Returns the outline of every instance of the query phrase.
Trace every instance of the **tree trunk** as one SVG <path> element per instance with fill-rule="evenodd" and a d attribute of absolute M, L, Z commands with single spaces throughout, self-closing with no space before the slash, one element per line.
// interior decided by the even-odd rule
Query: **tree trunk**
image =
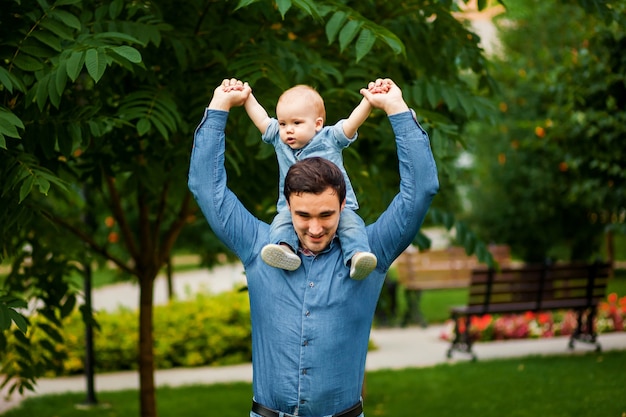
<path fill-rule="evenodd" d="M 139 276 L 140 288 L 140 305 L 139 318 L 140 322 L 139 329 L 139 356 L 138 360 L 139 364 L 140 390 L 140 413 L 141 417 L 157 417 L 154 375 L 154 371 L 155 367 L 154 362 L 153 341 L 153 305 L 154 277 Z"/>
<path fill-rule="evenodd" d="M 167 288 L 168 290 L 168 300 L 170 301 L 174 300 L 175 296 L 173 285 L 173 269 L 172 260 L 171 256 L 167 258 L 166 267 Z"/>
<path fill-rule="evenodd" d="M 612 231 L 610 229 L 606 234 L 606 241 L 607 261 L 611 263 L 610 279 L 611 278 L 613 278 L 615 265 L 614 266 L 615 258 L 614 239 L 614 235 Z"/>

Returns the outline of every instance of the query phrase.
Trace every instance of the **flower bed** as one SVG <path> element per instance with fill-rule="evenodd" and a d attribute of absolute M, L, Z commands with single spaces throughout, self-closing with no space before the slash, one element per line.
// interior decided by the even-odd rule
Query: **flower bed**
<path fill-rule="evenodd" d="M 567 310 L 566 311 L 544 312 L 527 312 L 523 314 L 517 314 L 472 316 L 470 320 L 470 335 L 474 341 L 486 341 L 531 338 L 542 338 L 571 335 L 576 329 L 577 323 L 577 317 L 575 311 Z M 595 324 L 597 333 L 605 333 L 617 331 L 624 331 L 624 324 L 626 320 L 626 296 L 619 298 L 616 293 L 610 293 L 606 300 L 599 304 Z M 445 327 L 440 336 L 443 340 L 451 340 L 454 336 L 454 324 L 453 320 L 448 320 Z M 461 332 L 465 331 L 465 322 L 461 320 L 458 327 Z"/>

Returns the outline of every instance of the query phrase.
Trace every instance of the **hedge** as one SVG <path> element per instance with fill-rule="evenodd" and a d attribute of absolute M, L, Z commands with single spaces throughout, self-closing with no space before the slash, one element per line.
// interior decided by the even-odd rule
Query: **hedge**
<path fill-rule="evenodd" d="M 177 367 L 214 366 L 247 362 L 251 360 L 251 331 L 248 293 L 232 291 L 218 294 L 197 294 L 194 299 L 185 301 L 173 301 L 165 305 L 154 306 L 155 365 L 158 370 Z M 85 352 L 85 325 L 80 312 L 76 309 L 63 323 L 63 327 L 54 329 L 61 335 L 63 340 L 50 338 L 50 322 L 40 317 L 30 317 L 31 325 L 29 329 L 33 336 L 31 344 L 26 347 L 34 361 L 45 362 L 51 376 L 78 374 L 83 372 Z M 139 326 L 138 311 L 124 308 L 112 312 L 102 311 L 94 314 L 99 327 L 94 329 L 95 368 L 97 372 L 106 372 L 137 369 Z M 13 335 L 8 338 L 9 345 L 7 352 L 25 348 Z M 53 342 L 57 354 L 51 359 L 41 345 Z"/>

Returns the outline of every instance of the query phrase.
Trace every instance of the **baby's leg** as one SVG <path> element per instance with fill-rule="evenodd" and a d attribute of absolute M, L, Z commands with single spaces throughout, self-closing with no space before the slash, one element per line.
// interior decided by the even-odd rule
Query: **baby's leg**
<path fill-rule="evenodd" d="M 341 214 L 339 225 L 337 232 L 342 246 L 343 256 L 345 265 L 350 267 L 350 277 L 358 280 L 363 279 L 369 275 L 375 268 L 377 264 L 377 258 L 371 251 L 363 220 L 352 210 L 348 209 L 344 209 Z"/>
<path fill-rule="evenodd" d="M 269 238 L 270 244 L 264 246 L 261 253 L 262 260 L 270 266 L 291 271 L 297 269 L 302 262 L 297 254 L 298 243 L 298 239 L 293 226 L 289 210 L 283 210 L 276 215 L 270 227 L 270 234 Z"/>

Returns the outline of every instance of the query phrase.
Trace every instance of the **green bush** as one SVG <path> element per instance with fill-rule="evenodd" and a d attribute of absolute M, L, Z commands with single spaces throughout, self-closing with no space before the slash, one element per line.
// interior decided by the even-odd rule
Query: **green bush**
<path fill-rule="evenodd" d="M 154 308 L 155 366 L 159 369 L 241 363 L 251 360 L 251 331 L 248 293 L 232 291 L 215 295 L 199 294 L 191 301 L 176 301 Z M 94 329 L 95 368 L 99 372 L 106 372 L 137 369 L 139 322 L 138 311 L 121 308 L 114 312 L 101 311 L 94 315 L 99 327 Z M 47 358 L 48 377 L 83 373 L 85 352 L 85 326 L 80 312 L 76 310 L 63 323 L 63 327 L 59 330 L 64 342 L 53 341 L 57 354 L 54 358 Z M 41 340 L 50 340 L 40 329 L 48 321 L 42 317 L 30 317 L 32 325 L 29 329 L 33 334 L 34 342 L 27 346 L 34 360 L 43 358 L 44 351 L 40 345 Z M 21 347 L 19 341 L 13 335 L 9 339 L 8 352 Z"/>

